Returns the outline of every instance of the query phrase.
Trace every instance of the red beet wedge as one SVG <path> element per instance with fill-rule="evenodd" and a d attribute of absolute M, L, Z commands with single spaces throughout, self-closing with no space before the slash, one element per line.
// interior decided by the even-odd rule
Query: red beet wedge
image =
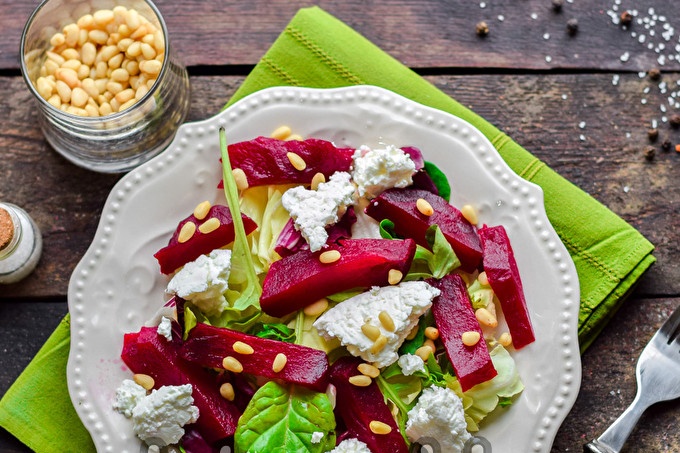
<path fill-rule="evenodd" d="M 439 227 L 461 262 L 461 268 L 468 272 L 474 271 L 481 263 L 482 255 L 480 242 L 474 226 L 465 219 L 460 211 L 441 197 L 429 191 L 420 189 L 408 188 L 404 189 L 389 189 L 371 201 L 365 211 L 370 216 L 379 221 L 388 219 L 395 223 L 395 231 L 398 235 L 415 239 L 417 243 L 427 247 L 426 232 L 430 226 L 435 224 Z M 432 215 L 428 216 L 420 212 L 416 206 L 417 200 L 422 198 L 427 201 L 432 207 L 434 211 Z"/>
<path fill-rule="evenodd" d="M 330 380 L 337 390 L 336 410 L 342 419 L 347 429 L 349 438 L 355 438 L 365 443 L 372 452 L 408 453 L 408 449 L 404 439 L 400 433 L 395 421 L 375 380 L 369 386 L 363 387 L 357 386 L 349 382 L 349 377 L 361 375 L 356 367 L 363 362 L 357 358 L 345 356 L 333 363 L 330 374 Z M 379 422 L 390 427 L 389 433 L 377 434 L 371 430 L 371 422 Z"/>
<path fill-rule="evenodd" d="M 232 218 L 228 207 L 221 205 L 216 205 L 211 207 L 205 218 L 199 220 L 193 214 L 180 222 L 167 246 L 159 250 L 154 256 L 158 260 L 162 274 L 170 274 L 185 264 L 196 259 L 201 255 L 209 253 L 213 250 L 227 245 L 234 241 L 235 236 Z M 180 232 L 187 222 L 192 222 L 196 228 L 192 236 L 186 242 L 179 242 Z M 257 226 L 253 220 L 246 216 L 242 215 L 246 235 L 255 230 Z M 214 218 L 219 221 L 219 227 L 204 234 L 201 230 L 201 225 L 208 221 L 215 224 Z"/>
<path fill-rule="evenodd" d="M 305 386 L 319 392 L 325 392 L 328 381 L 328 362 L 326 354 L 322 351 L 304 346 L 280 341 L 262 338 L 229 329 L 211 326 L 199 322 L 189 333 L 188 339 L 182 345 L 180 354 L 186 360 L 208 368 L 222 368 L 225 357 L 233 357 L 242 367 L 242 372 Z M 277 367 L 276 356 L 282 353 L 285 361 L 280 371 Z"/>
<path fill-rule="evenodd" d="M 483 266 L 490 285 L 499 300 L 504 315 L 511 335 L 514 348 L 519 349 L 533 342 L 535 337 L 525 298 L 521 280 L 512 248 L 504 226 L 483 227 L 479 230 L 483 251 Z"/>
<path fill-rule="evenodd" d="M 482 331 L 471 304 L 465 283 L 458 274 L 449 274 L 440 280 L 431 279 L 427 281 L 442 292 L 433 302 L 432 311 L 441 339 L 463 391 L 467 390 L 478 384 L 491 379 L 498 374 L 493 365 Z M 466 346 L 462 341 L 462 335 L 466 332 L 478 332 L 481 340 L 473 346 Z"/>
<path fill-rule="evenodd" d="M 286 141 L 267 137 L 259 137 L 252 140 L 228 145 L 229 158 L 233 169 L 240 169 L 245 173 L 249 187 L 271 184 L 286 184 L 290 183 L 305 184 L 311 183 L 313 176 L 317 173 L 323 173 L 327 179 L 337 171 L 349 171 L 355 150 L 350 148 L 338 148 L 329 141 L 319 139 L 295 140 Z M 305 165 L 304 169 L 297 169 L 291 161 L 289 152 L 299 156 Z"/>
<path fill-rule="evenodd" d="M 260 300 L 262 310 L 272 316 L 281 317 L 298 310 L 322 298 L 338 292 L 356 288 L 388 285 L 388 272 L 393 268 L 405 274 L 409 268 L 415 252 L 416 245 L 413 240 L 365 239 L 342 239 L 319 252 L 301 251 L 273 263 L 263 282 L 263 290 Z M 339 260 L 331 263 L 322 263 L 319 258 L 321 254 L 336 249 L 340 254 Z"/>
<path fill-rule="evenodd" d="M 137 333 L 129 333 L 124 336 L 124 344 L 121 356 L 123 360 L 133 373 L 139 373 L 151 376 L 155 382 L 154 388 L 159 388 L 166 385 L 178 385 L 191 384 L 194 404 L 199 410 L 199 417 L 195 426 L 202 436 L 210 443 L 221 441 L 234 434 L 238 420 L 241 414 L 235 405 L 221 396 L 219 392 L 219 385 L 213 376 L 207 371 L 186 362 L 179 357 L 179 346 L 181 342 L 178 336 L 171 342 L 158 334 L 156 328 L 144 327 Z"/>

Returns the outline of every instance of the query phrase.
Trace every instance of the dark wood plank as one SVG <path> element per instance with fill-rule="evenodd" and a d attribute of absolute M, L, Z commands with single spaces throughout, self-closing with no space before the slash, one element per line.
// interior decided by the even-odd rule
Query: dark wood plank
<path fill-rule="evenodd" d="M 583 373 L 581 390 L 575 405 L 557 434 L 552 453 L 580 451 L 582 444 L 599 436 L 623 411 L 633 400 L 636 392 L 635 369 L 637 360 L 645 345 L 674 308 L 680 305 L 680 299 L 633 299 L 628 301 L 588 351 L 582 356 Z M 676 401 L 657 404 L 645 413 L 624 448 L 623 453 L 654 452 L 674 453 L 680 451 L 680 433 L 677 428 L 680 423 L 680 406 Z"/>
<path fill-rule="evenodd" d="M 622 76 L 618 85 L 612 85 L 612 75 L 601 74 L 525 76 L 517 75 L 436 76 L 428 78 L 437 86 L 506 131 L 513 138 L 575 184 L 585 190 L 636 227 L 657 246 L 658 264 L 652 268 L 639 290 L 645 294 L 671 295 L 680 293 L 680 267 L 675 259 L 679 252 L 677 202 L 680 198 L 680 186 L 672 183 L 680 178 L 680 153 L 661 151 L 660 142 L 667 137 L 675 144 L 680 142 L 680 132 L 661 122 L 659 107 L 666 97 L 658 92 L 657 83 L 633 74 Z M 0 129 L 0 137 L 8 150 L 0 167 L 0 199 L 24 206 L 35 218 L 45 235 L 45 252 L 37 271 L 22 283 L 5 287 L 0 297 L 64 296 L 71 271 L 87 248 L 95 231 L 103 204 L 118 176 L 92 173 L 73 166 L 54 153 L 44 141 L 36 125 L 35 112 L 20 79 L 16 76 L 0 86 L 0 109 L 8 113 Z M 191 120 L 203 119 L 217 113 L 243 79 L 238 77 L 193 77 Z M 647 162 L 642 150 L 650 144 L 646 133 L 655 118 L 658 122 L 660 139 L 653 145 L 657 151 L 655 159 Z M 648 87 L 653 87 L 647 95 L 642 92 Z M 643 97 L 648 100 L 647 105 L 640 104 Z M 669 74 L 669 82 L 678 74 Z"/>
<path fill-rule="evenodd" d="M 664 26 L 657 16 L 665 16 L 668 23 L 678 30 L 677 16 L 672 0 L 648 0 L 627 5 L 640 11 L 639 19 L 657 17 L 654 37 L 640 24 L 634 24 L 628 31 L 613 23 L 608 13 L 615 5 L 614 0 L 602 0 L 587 2 L 565 2 L 560 14 L 552 10 L 550 0 L 529 0 L 518 2 L 511 0 L 482 0 L 453 2 L 445 0 L 423 0 L 351 1 L 322 0 L 315 3 L 343 21 L 407 65 L 419 68 L 488 68 L 543 69 L 566 68 L 623 71 L 645 71 L 659 64 L 656 59 L 661 55 L 678 53 L 672 48 L 679 42 L 675 34 L 668 42 L 661 38 Z M 248 2 L 218 2 L 157 0 L 157 4 L 168 25 L 173 45 L 186 65 L 253 65 L 259 60 L 299 8 L 311 6 L 310 2 L 302 0 L 256 0 Z M 0 37 L 0 69 L 17 69 L 21 30 L 37 2 L 26 0 L 19 2 L 1 0 L 0 28 L 4 31 Z M 490 33 L 484 40 L 475 34 L 475 25 L 483 20 L 488 23 Z M 566 24 L 569 19 L 578 19 L 578 33 L 573 37 L 566 32 Z M 666 48 L 658 54 L 645 46 L 652 42 L 665 44 Z M 669 69 L 680 69 L 678 62 L 668 60 L 664 66 Z M 640 33 L 649 37 L 644 43 L 638 43 Z M 620 57 L 628 51 L 629 61 L 622 62 Z M 648 14 L 649 8 L 654 8 L 655 15 Z"/>

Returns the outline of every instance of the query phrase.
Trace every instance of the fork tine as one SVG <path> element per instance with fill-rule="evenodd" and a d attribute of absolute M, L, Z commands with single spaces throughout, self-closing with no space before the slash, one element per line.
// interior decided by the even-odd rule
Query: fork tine
<path fill-rule="evenodd" d="M 678 330 L 680 326 L 680 305 L 674 311 L 668 319 L 664 323 L 660 328 L 659 331 L 666 339 L 669 344 L 678 334 Z"/>

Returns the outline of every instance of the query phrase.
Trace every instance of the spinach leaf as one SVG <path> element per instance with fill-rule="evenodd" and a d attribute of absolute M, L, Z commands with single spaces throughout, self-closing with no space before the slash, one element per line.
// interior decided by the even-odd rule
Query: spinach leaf
<path fill-rule="evenodd" d="M 295 342 L 295 331 L 284 324 L 280 323 L 257 323 L 250 333 L 261 338 L 272 339 L 291 343 Z"/>
<path fill-rule="evenodd" d="M 285 386 L 270 380 L 256 392 L 240 419 L 234 438 L 236 453 L 285 453 L 289 452 L 306 453 L 322 453 L 335 447 L 335 428 L 336 424 L 330 400 L 325 393 L 319 393 L 297 386 Z M 323 433 L 321 439 L 317 442 L 311 441 L 315 433 Z"/>
<path fill-rule="evenodd" d="M 446 175 L 434 164 L 425 160 L 424 164 L 424 168 L 425 172 L 429 175 L 438 191 L 440 196 L 446 200 L 450 202 L 451 188 Z"/>

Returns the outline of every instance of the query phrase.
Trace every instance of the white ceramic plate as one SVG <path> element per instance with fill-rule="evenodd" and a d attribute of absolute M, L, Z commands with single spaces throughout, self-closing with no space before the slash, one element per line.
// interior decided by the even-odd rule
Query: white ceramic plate
<path fill-rule="evenodd" d="M 478 210 L 480 223 L 505 226 L 516 255 L 537 340 L 514 355 L 526 388 L 517 402 L 485 424 L 478 434 L 489 440 L 495 452 L 549 452 L 556 432 L 577 396 L 581 374 L 577 330 L 579 288 L 574 264 L 545 215 L 542 189 L 516 176 L 481 132 L 457 117 L 423 106 L 379 87 L 362 86 L 325 90 L 277 87 L 257 92 L 208 120 L 183 125 L 167 151 L 123 177 L 109 195 L 92 244 L 72 275 L 68 293 L 72 341 L 67 373 L 70 394 L 76 409 L 100 452 L 124 453 L 146 451 L 131 431 L 131 422 L 111 409 L 116 388 L 131 375 L 120 358 L 124 333 L 136 331 L 162 306 L 165 281 L 152 254 L 167 243 L 177 224 L 202 200 L 224 203 L 224 194 L 215 188 L 220 176 L 218 128 L 225 126 L 230 143 L 267 135 L 283 124 L 302 136 L 329 139 L 340 145 L 357 146 L 384 143 L 421 148 L 426 159 L 437 164 L 451 179 L 453 205 L 473 204 Z"/>

